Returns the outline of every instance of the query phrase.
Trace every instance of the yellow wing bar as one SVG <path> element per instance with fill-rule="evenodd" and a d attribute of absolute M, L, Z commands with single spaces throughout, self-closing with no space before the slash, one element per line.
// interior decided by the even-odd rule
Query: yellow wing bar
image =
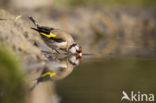
<path fill-rule="evenodd" d="M 50 75 L 52 77 L 56 75 L 56 72 L 47 72 L 43 74 L 39 77 L 44 77 L 48 75 Z"/>
<path fill-rule="evenodd" d="M 53 37 L 54 39 L 56 36 L 56 35 L 52 33 L 48 34 L 41 32 L 40 33 L 40 34 L 45 36 L 49 38 Z"/>

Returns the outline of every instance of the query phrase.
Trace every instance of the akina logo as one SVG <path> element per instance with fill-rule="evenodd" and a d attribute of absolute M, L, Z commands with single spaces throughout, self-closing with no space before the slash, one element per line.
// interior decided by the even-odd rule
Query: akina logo
<path fill-rule="evenodd" d="M 147 102 L 154 102 L 154 97 L 155 97 L 153 93 L 148 94 L 144 93 L 142 93 L 139 91 L 137 92 L 131 91 L 129 95 L 124 91 L 122 91 L 123 97 L 122 95 L 121 101 L 126 100 L 130 101 L 134 101 L 138 102 L 136 101 Z"/>

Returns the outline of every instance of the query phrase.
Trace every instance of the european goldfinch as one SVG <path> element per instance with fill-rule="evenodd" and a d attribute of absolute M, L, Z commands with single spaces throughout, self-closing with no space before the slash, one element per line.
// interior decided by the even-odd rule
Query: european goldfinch
<path fill-rule="evenodd" d="M 74 55 L 78 55 L 82 56 L 82 50 L 80 46 L 76 43 L 75 44 L 74 40 L 70 34 L 62 30 L 49 27 L 44 26 L 40 26 L 33 18 L 34 17 L 29 17 L 30 20 L 34 23 L 37 28 L 31 28 L 34 30 L 38 32 L 40 32 L 38 33 L 42 36 L 41 37 L 48 46 L 53 49 L 58 53 L 60 53 L 59 50 L 62 50 L 68 52 L 66 53 L 70 53 Z"/>
<path fill-rule="evenodd" d="M 66 77 L 72 72 L 74 67 L 78 65 L 79 65 L 80 62 L 82 58 L 83 57 L 71 55 L 65 58 L 58 59 L 54 61 L 52 61 L 46 64 L 46 66 L 43 70 L 41 74 L 36 80 L 36 82 L 30 90 L 31 91 L 41 82 L 52 80 L 58 80 L 62 79 Z"/>

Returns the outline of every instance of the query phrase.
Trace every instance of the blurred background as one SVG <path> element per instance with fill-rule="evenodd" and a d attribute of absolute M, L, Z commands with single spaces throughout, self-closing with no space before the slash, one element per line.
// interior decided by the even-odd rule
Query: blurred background
<path fill-rule="evenodd" d="M 0 76 L 0 103 L 6 103 L 13 100 L 17 103 L 21 103 L 21 101 L 36 103 L 44 102 L 47 103 L 74 103 L 94 103 L 101 102 L 99 103 L 109 102 L 113 103 L 120 102 L 122 95 L 122 91 L 124 90 L 130 93 L 130 91 L 140 91 L 143 93 L 156 93 L 155 82 L 156 78 L 155 74 L 156 50 L 156 0 L 24 0 L 0 0 L 0 53 L 0 62 L 0 73 L 4 74 Z M 33 16 L 41 25 L 54 27 L 62 29 L 70 33 L 73 37 L 82 47 L 85 53 L 93 53 L 93 56 L 84 56 L 81 64 L 73 70 L 73 72 L 66 78 L 62 80 L 41 85 L 31 93 L 27 92 L 28 86 L 33 80 L 29 78 L 33 75 L 29 71 L 33 71 L 37 68 L 42 68 L 42 62 L 48 59 L 42 54 L 41 49 L 35 45 L 35 41 L 45 44 L 44 43 L 37 34 L 30 29 L 32 25 L 27 16 Z M 14 88 L 9 89 L 10 87 L 5 85 L 10 85 L 10 78 L 14 77 L 14 75 L 19 75 L 22 79 L 16 79 L 12 81 L 15 85 Z M 14 99 L 13 94 L 20 87 L 21 94 L 17 93 L 23 98 L 22 100 Z M 18 72 L 10 77 L 9 70 L 14 68 Z M 10 63 L 15 66 L 8 67 L 6 66 Z M 19 80 L 19 83 L 15 81 Z"/>

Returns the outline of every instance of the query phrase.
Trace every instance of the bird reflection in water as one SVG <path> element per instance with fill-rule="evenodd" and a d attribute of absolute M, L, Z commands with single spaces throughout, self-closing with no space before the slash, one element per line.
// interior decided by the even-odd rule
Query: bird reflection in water
<path fill-rule="evenodd" d="M 44 68 L 40 75 L 36 80 L 36 82 L 30 89 L 31 92 L 38 84 L 42 82 L 52 80 L 50 81 L 58 80 L 62 79 L 66 77 L 73 71 L 74 67 L 78 66 L 81 60 L 82 60 L 82 56 L 76 55 L 69 55 L 71 56 L 67 56 L 62 58 L 56 58 L 54 60 L 51 56 L 47 58 L 51 59 L 49 60 L 51 61 L 47 63 Z"/>

